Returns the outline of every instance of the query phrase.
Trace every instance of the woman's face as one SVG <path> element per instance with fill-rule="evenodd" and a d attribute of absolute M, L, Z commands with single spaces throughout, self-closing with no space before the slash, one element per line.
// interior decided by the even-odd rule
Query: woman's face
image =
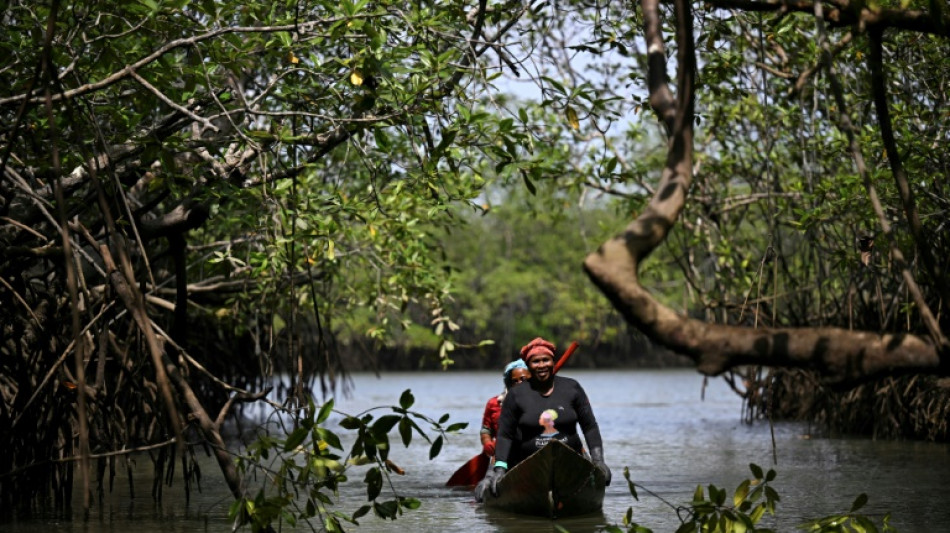
<path fill-rule="evenodd" d="M 511 381 L 513 386 L 530 379 L 531 375 L 530 371 L 526 368 L 515 368 L 511 373 Z"/>
<path fill-rule="evenodd" d="M 532 376 L 540 382 L 547 382 L 553 375 L 553 367 L 554 361 L 553 356 L 545 354 L 540 354 L 531 358 L 531 359 L 528 365 Z"/>

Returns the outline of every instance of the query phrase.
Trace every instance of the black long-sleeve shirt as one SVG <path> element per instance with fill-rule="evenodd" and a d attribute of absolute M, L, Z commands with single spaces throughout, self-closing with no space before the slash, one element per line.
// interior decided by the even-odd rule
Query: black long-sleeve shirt
<path fill-rule="evenodd" d="M 589 448 L 602 447 L 602 440 L 598 425 L 586 393 L 577 381 L 566 377 L 554 376 L 554 386 L 550 396 L 543 396 L 527 384 L 511 388 L 502 406 L 496 443 L 496 460 L 506 461 L 510 468 L 542 447 L 552 438 L 563 441 L 580 453 L 583 445 L 577 431 L 579 424 Z M 545 429 L 540 420 L 545 410 L 553 410 L 558 414 L 553 424 L 557 432 L 555 436 L 543 435 Z"/>

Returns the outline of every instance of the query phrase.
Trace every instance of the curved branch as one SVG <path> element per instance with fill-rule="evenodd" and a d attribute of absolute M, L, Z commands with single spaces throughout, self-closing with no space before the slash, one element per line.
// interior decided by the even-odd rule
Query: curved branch
<path fill-rule="evenodd" d="M 658 0 L 643 0 L 642 7 L 644 13 L 645 35 L 648 58 L 648 68 L 647 81 L 649 92 L 649 102 L 660 120 L 666 127 L 667 134 L 671 133 L 675 116 L 675 106 L 673 94 L 668 85 L 668 79 L 666 69 L 667 64 L 664 44 L 662 38 L 662 25 L 660 20 Z"/>
<path fill-rule="evenodd" d="M 691 180 L 693 63 L 694 56 L 688 0 L 677 0 L 678 80 L 678 95 L 667 159 L 660 183 L 646 210 L 628 225 L 622 234 L 608 241 L 584 260 L 585 271 L 627 321 L 660 345 L 693 359 L 699 371 L 708 375 L 717 375 L 743 364 L 817 369 L 832 384 L 847 387 L 878 376 L 905 372 L 925 372 L 950 376 L 950 357 L 930 341 L 914 335 L 887 335 L 834 328 L 751 328 L 710 324 L 685 317 L 657 301 L 640 283 L 638 277 L 639 264 L 665 237 L 683 209 Z M 667 125 L 671 124 L 664 113 L 669 102 L 668 88 L 656 82 L 665 70 L 665 62 L 658 34 L 658 8 L 656 0 L 643 0 L 650 55 L 650 100 Z"/>

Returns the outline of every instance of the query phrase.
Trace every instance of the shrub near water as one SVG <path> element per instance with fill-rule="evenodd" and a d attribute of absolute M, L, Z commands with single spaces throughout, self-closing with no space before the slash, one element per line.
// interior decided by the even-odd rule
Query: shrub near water
<path fill-rule="evenodd" d="M 376 407 L 354 416 L 335 411 L 332 398 L 318 409 L 311 401 L 301 419 L 295 420 L 295 429 L 283 432 L 284 437 L 275 437 L 266 432 L 248 447 L 246 454 L 236 461 L 241 474 L 261 474 L 264 481 L 255 495 L 236 500 L 230 509 L 229 516 L 237 525 L 250 524 L 253 532 L 272 531 L 276 524 L 285 523 L 293 527 L 300 522 L 318 520 L 327 532 L 342 532 L 344 523 L 359 525 L 358 519 L 372 511 L 377 517 L 395 520 L 407 509 L 416 509 L 422 504 L 419 500 L 401 496 L 393 491 L 388 500 L 383 495 L 383 484 L 393 487 L 389 479 L 392 473 L 403 475 L 402 469 L 390 458 L 390 433 L 396 430 L 404 446 L 409 447 L 415 432 L 428 443 L 430 460 L 438 456 L 447 435 L 468 427 L 466 422 L 447 425 L 450 416 L 444 413 L 437 422 L 423 414 L 409 410 L 415 399 L 409 389 L 401 394 L 398 406 Z M 362 481 L 366 486 L 366 503 L 350 515 L 333 507 L 341 483 L 349 481 L 347 474 L 350 466 L 372 464 Z M 357 435 L 345 458 L 340 437 L 324 425 L 332 412 L 343 415 L 340 426 Z M 371 412 L 379 410 L 392 411 L 377 418 Z M 433 439 L 428 433 L 438 434 Z"/>
<path fill-rule="evenodd" d="M 776 473 L 772 468 L 765 472 L 757 464 L 749 464 L 754 478 L 743 480 L 735 490 L 731 500 L 731 505 L 727 505 L 728 492 L 710 484 L 707 491 L 700 485 L 696 488 L 692 501 L 687 504 L 678 506 L 668 502 L 631 480 L 628 467 L 623 470 L 631 495 L 638 501 L 637 487 L 660 499 L 674 510 L 682 523 L 675 533 L 775 533 L 772 529 L 757 526 L 766 513 L 774 516 L 780 496 L 770 484 L 776 477 Z M 857 497 L 848 513 L 824 517 L 800 525 L 799 529 L 817 533 L 853 532 L 858 533 L 897 532 L 889 524 L 890 514 L 884 515 L 881 529 L 868 517 L 857 513 L 868 501 L 867 495 L 862 493 Z M 652 530 L 633 521 L 633 507 L 627 509 L 623 521 L 623 527 L 612 525 L 605 529 L 610 533 L 653 533 Z"/>

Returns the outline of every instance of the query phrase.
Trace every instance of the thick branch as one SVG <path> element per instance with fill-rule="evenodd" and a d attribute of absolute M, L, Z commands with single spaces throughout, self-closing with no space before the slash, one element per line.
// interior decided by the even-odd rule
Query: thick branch
<path fill-rule="evenodd" d="M 177 206 L 171 211 L 157 218 L 143 220 L 139 225 L 143 239 L 164 236 L 180 235 L 190 230 L 199 228 L 208 218 L 209 210 L 206 205 L 193 202 L 187 202 Z"/>
<path fill-rule="evenodd" d="M 835 27 L 858 25 L 865 27 L 892 28 L 920 33 L 944 36 L 950 36 L 950 29 L 945 25 L 941 24 L 939 16 L 927 11 L 908 9 L 870 9 L 867 2 L 853 2 L 845 0 L 829 2 L 836 7 L 825 12 L 825 20 Z M 712 0 L 708 3 L 716 8 L 729 9 L 736 9 L 749 12 L 764 12 L 785 13 L 789 12 L 814 13 L 815 2 L 803 0 L 760 1 L 750 0 Z"/>
<path fill-rule="evenodd" d="M 708 375 L 716 375 L 741 365 L 757 365 L 817 369 L 831 384 L 850 386 L 875 377 L 903 372 L 925 372 L 950 376 L 950 357 L 941 354 L 935 344 L 914 335 L 886 335 L 835 328 L 759 329 L 709 324 L 688 318 L 659 303 L 638 281 L 638 264 L 664 239 L 683 208 L 691 179 L 693 62 L 694 58 L 689 8 L 687 0 L 677 0 L 678 80 L 679 90 L 667 160 L 660 184 L 645 211 L 629 225 L 622 234 L 608 241 L 584 260 L 585 271 L 627 321 L 660 345 L 692 358 L 700 371 Z M 653 0 L 643 0 L 650 54 L 663 51 L 653 26 L 659 20 L 657 3 Z M 669 100 L 667 86 L 655 82 L 661 73 L 650 71 L 650 102 L 668 125 L 664 111 Z M 650 69 L 665 69 L 665 64 L 651 58 Z"/>
<path fill-rule="evenodd" d="M 636 270 L 636 263 L 618 238 L 604 244 L 598 252 L 589 256 L 584 264 L 587 272 L 629 323 L 663 346 L 693 359 L 699 371 L 708 375 L 717 375 L 741 365 L 806 368 L 816 370 L 832 384 L 843 387 L 851 386 L 873 378 L 905 372 L 923 372 L 950 376 L 950 364 L 942 361 L 937 349 L 932 343 L 914 335 L 886 335 L 835 328 L 751 328 L 709 324 L 682 316 L 658 302 L 629 275 Z"/>
<path fill-rule="evenodd" d="M 210 444 L 216 459 L 233 496 L 239 500 L 245 496 L 245 490 L 243 481 L 225 444 L 215 421 L 211 419 L 178 367 L 165 358 L 166 365 L 165 371 L 189 407 L 191 416 L 198 422 L 198 427 L 204 437 Z"/>

